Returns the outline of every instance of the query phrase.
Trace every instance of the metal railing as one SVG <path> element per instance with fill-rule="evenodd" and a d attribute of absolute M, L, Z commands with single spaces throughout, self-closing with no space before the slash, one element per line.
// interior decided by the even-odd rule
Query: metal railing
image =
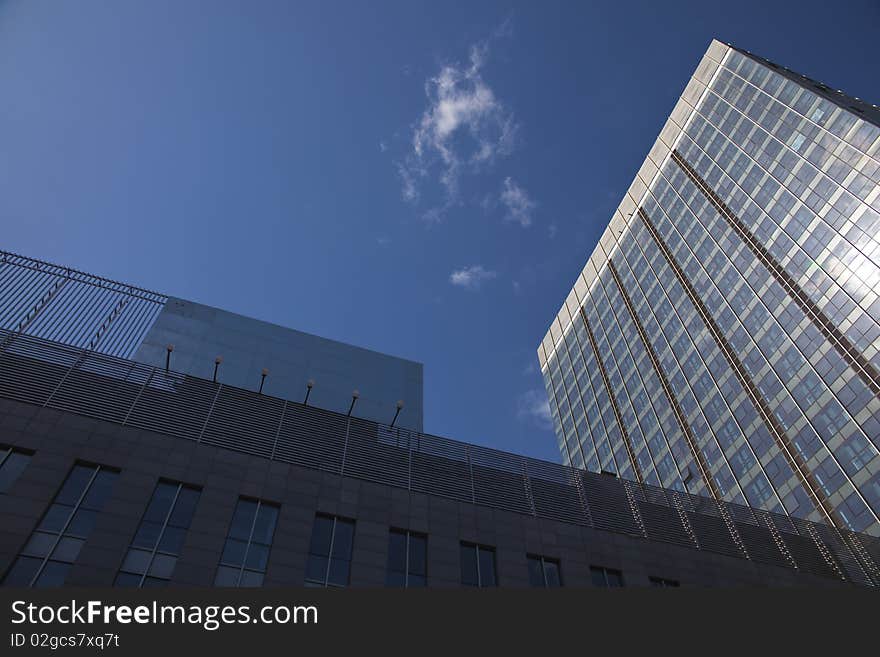
<path fill-rule="evenodd" d="M 0 327 L 12 333 L 10 340 L 19 335 L 30 335 L 123 358 L 132 356 L 167 301 L 167 296 L 83 272 L 0 250 L 0 298 L 4 301 L 0 311 Z M 7 346 L 5 340 L 0 343 L 0 352 Z"/>
<path fill-rule="evenodd" d="M 0 354 L 0 397 L 21 401 L 341 475 L 468 503 L 640 537 L 798 570 L 863 585 L 880 585 L 880 539 L 774 513 L 630 481 L 365 420 L 84 349 L 0 329 L 0 344 L 8 345 Z"/>

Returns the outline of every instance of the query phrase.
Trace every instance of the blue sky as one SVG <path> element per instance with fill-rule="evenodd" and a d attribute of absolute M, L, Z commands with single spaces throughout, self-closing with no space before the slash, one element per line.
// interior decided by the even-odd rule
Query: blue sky
<path fill-rule="evenodd" d="M 880 70 L 876 48 L 880 6 L 875 0 L 776 2 L 335 2 L 49 1 L 0 0 L 0 246 L 11 250 L 425 363 L 425 430 L 434 433 L 558 461 L 534 351 L 712 37 L 728 41 L 873 103 L 880 101 Z"/>

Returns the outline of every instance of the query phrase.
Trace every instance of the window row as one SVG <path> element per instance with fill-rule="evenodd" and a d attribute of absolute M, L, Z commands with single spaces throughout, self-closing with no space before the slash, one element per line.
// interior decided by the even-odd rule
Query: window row
<path fill-rule="evenodd" d="M 119 471 L 100 465 L 79 463 L 74 466 L 3 580 L 4 585 L 22 587 L 55 587 L 63 585 L 112 490 Z M 200 487 L 161 479 L 157 484 L 115 578 L 115 587 L 161 587 L 170 582 L 201 495 Z M 214 586 L 251 587 L 263 585 L 278 519 L 279 505 L 241 496 L 232 515 L 214 579 Z M 315 517 L 306 563 L 304 585 L 312 587 L 344 587 L 349 584 L 356 521 L 350 519 L 319 513 Z M 427 585 L 427 534 L 393 528 L 389 532 L 386 583 L 388 587 L 423 587 Z M 460 545 L 461 585 L 482 588 L 498 586 L 495 547 L 462 541 Z M 532 587 L 562 587 L 560 560 L 536 554 L 525 555 L 529 582 Z M 623 587 L 623 576 L 620 571 L 596 566 L 590 568 L 594 586 Z M 8 447 L 0 462 L 0 473 L 4 482 L 23 468 L 17 452 Z M 650 578 L 654 586 L 678 586 L 670 580 Z"/>

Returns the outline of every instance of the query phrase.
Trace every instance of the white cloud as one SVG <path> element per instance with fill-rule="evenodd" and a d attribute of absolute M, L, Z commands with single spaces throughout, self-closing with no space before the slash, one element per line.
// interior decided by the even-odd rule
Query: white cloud
<path fill-rule="evenodd" d="M 379 148 L 380 152 L 385 152 L 389 149 L 387 144 L 384 140 L 379 142 Z"/>
<path fill-rule="evenodd" d="M 550 238 L 551 239 L 555 238 L 558 232 L 558 227 L 556 223 L 552 223 L 548 228 L 548 234 Z"/>
<path fill-rule="evenodd" d="M 523 227 L 527 227 L 531 225 L 532 221 L 532 213 L 536 206 L 536 203 L 530 199 L 526 191 L 515 183 L 509 176 L 503 182 L 502 191 L 500 195 L 500 201 L 507 208 L 506 220 L 518 223 Z"/>
<path fill-rule="evenodd" d="M 411 151 L 398 167 L 402 182 L 404 199 L 415 203 L 419 197 L 419 180 L 434 172 L 446 192 L 446 207 L 458 198 L 459 179 L 463 172 L 474 170 L 512 151 L 517 126 L 512 113 L 507 109 L 484 79 L 482 72 L 488 52 L 488 41 L 472 46 L 468 65 L 447 65 L 442 67 L 437 75 L 428 79 L 425 84 L 428 106 L 414 126 L 411 141 Z"/>
<path fill-rule="evenodd" d="M 418 202 L 420 196 L 416 178 L 417 173 L 410 168 L 398 163 L 398 172 L 401 178 L 402 184 L 401 195 L 404 200 L 413 203 Z"/>
<path fill-rule="evenodd" d="M 552 428 L 552 418 L 549 404 L 545 390 L 530 390 L 520 395 L 517 399 L 517 407 L 516 414 L 518 419 L 525 421 L 530 421 L 534 422 L 543 428 Z"/>
<path fill-rule="evenodd" d="M 429 226 L 432 226 L 436 224 L 442 223 L 444 211 L 448 208 L 444 207 L 435 207 L 428 210 L 422 215 L 422 221 Z"/>
<path fill-rule="evenodd" d="M 383 236 L 379 236 L 381 237 L 377 237 L 376 241 L 379 246 L 383 247 L 387 246 L 391 244 L 391 240 L 389 237 Z"/>
<path fill-rule="evenodd" d="M 481 265 L 473 265 L 452 272 L 449 277 L 449 282 L 454 285 L 473 290 L 479 289 L 483 282 L 497 278 L 497 272 L 491 270 L 487 270 Z"/>

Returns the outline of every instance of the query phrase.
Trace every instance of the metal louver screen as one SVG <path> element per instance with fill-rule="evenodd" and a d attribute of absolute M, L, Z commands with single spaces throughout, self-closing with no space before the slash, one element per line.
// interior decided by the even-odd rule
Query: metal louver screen
<path fill-rule="evenodd" d="M 75 270 L 0 250 L 0 328 L 19 334 L 35 336 L 56 342 L 124 358 L 132 356 L 167 301 L 167 296 Z"/>

